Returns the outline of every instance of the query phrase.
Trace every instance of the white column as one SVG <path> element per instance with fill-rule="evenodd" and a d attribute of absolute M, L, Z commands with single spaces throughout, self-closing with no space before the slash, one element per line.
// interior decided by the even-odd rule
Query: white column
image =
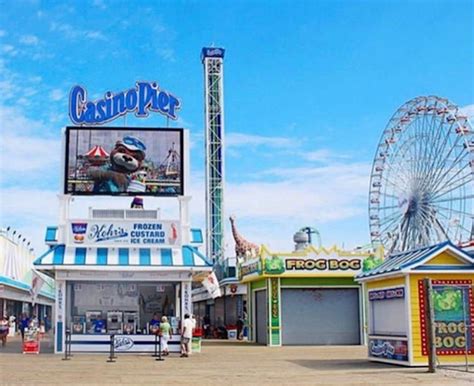
<path fill-rule="evenodd" d="M 71 195 L 58 194 L 59 206 L 59 211 L 58 234 L 58 240 L 59 244 L 66 244 L 67 231 L 66 226 L 68 221 L 70 217 L 69 211 L 70 207 L 70 204 L 72 197 Z"/>
<path fill-rule="evenodd" d="M 189 203 L 191 199 L 191 196 L 178 196 L 179 204 L 179 209 L 181 228 L 181 236 L 182 244 L 189 244 L 191 240 L 190 239 L 190 222 Z"/>
<path fill-rule="evenodd" d="M 187 314 L 191 315 L 192 313 L 192 298 L 191 293 L 192 289 L 191 285 L 191 281 L 182 281 L 181 284 L 181 302 L 182 318 L 184 318 L 184 315 Z"/>

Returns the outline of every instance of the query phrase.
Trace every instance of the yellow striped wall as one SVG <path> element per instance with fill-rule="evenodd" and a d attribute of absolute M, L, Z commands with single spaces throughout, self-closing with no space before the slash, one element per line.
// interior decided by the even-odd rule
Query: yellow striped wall
<path fill-rule="evenodd" d="M 418 281 L 428 277 L 434 280 L 473 280 L 474 283 L 474 274 L 459 274 L 454 272 L 447 274 L 409 274 L 410 292 L 411 316 L 411 326 L 412 334 L 411 339 L 412 345 L 411 349 L 413 353 L 413 360 L 414 364 L 419 364 L 428 365 L 428 357 L 422 355 L 421 332 L 421 328 L 419 302 L 419 298 Z M 451 363 L 455 362 L 460 363 L 464 363 L 465 358 L 464 355 L 456 355 L 448 356 L 444 355 L 439 357 L 439 361 L 441 364 L 446 363 Z M 474 355 L 469 355 L 470 361 L 474 360 Z"/>

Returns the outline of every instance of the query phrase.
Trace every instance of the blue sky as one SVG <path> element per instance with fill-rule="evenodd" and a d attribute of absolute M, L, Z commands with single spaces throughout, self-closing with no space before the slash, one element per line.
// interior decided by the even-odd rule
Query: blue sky
<path fill-rule="evenodd" d="M 433 94 L 445 97 L 472 112 L 474 101 L 473 70 L 474 66 L 473 3 L 469 1 L 205 1 L 154 2 L 104 1 L 0 1 L 0 128 L 2 137 L 0 162 L 1 226 L 13 225 L 32 241 L 40 252 L 44 226 L 57 223 L 57 195 L 59 191 L 61 127 L 68 125 L 68 92 L 75 83 L 85 86 L 92 97 L 100 97 L 108 90 L 119 91 L 132 87 L 136 80 L 154 80 L 182 100 L 180 119 L 172 125 L 189 127 L 193 146 L 191 152 L 192 176 L 191 184 L 193 225 L 204 226 L 203 70 L 200 60 L 200 49 L 211 44 L 225 48 L 225 111 L 227 166 L 226 215 L 235 214 L 242 233 L 251 241 L 268 244 L 273 249 L 292 249 L 292 233 L 306 224 L 319 228 L 325 245 L 339 244 L 351 247 L 368 243 L 367 193 L 371 161 L 382 131 L 390 117 L 401 104 L 416 96 Z M 162 126 L 167 123 L 160 115 L 144 120 L 129 116 L 127 123 L 136 126 Z M 127 205 L 129 200 L 118 200 L 117 205 Z"/>

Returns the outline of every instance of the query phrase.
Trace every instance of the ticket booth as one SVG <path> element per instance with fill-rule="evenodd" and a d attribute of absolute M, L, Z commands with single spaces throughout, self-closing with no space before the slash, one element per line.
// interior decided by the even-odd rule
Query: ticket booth
<path fill-rule="evenodd" d="M 394 363 L 409 366 L 428 366 L 428 356 L 427 323 L 425 313 L 425 302 L 426 296 L 422 279 L 429 278 L 432 283 L 432 297 L 434 312 L 435 342 L 439 363 L 464 364 L 467 354 L 471 362 L 474 358 L 474 343 L 472 331 L 472 325 L 474 310 L 472 291 L 474 276 L 474 257 L 448 241 L 437 245 L 389 256 L 382 264 L 369 272 L 360 273 L 355 280 L 363 285 L 365 294 L 368 333 L 368 356 L 371 361 Z"/>

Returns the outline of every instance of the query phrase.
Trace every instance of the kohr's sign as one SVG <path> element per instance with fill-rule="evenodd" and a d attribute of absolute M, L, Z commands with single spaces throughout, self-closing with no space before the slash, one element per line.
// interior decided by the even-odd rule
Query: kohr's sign
<path fill-rule="evenodd" d="M 69 110 L 69 115 L 72 122 L 77 125 L 99 125 L 113 120 L 130 112 L 134 112 L 137 117 L 143 118 L 148 116 L 150 111 L 159 113 L 174 120 L 177 119 L 177 112 L 180 108 L 180 101 L 172 94 L 160 89 L 156 82 L 137 82 L 135 87 L 115 94 L 109 91 L 105 93 L 104 98 L 93 101 L 88 101 L 86 89 L 78 85 L 72 88 L 70 93 Z"/>
<path fill-rule="evenodd" d="M 81 244 L 93 246 L 104 245 L 125 245 L 129 244 L 151 246 L 154 244 L 162 246 L 176 246 L 181 244 L 180 228 L 180 222 L 168 220 L 157 222 L 136 222 L 118 221 L 114 222 L 100 221 L 77 220 L 71 222 L 69 237 L 70 243 L 74 245 Z"/>

